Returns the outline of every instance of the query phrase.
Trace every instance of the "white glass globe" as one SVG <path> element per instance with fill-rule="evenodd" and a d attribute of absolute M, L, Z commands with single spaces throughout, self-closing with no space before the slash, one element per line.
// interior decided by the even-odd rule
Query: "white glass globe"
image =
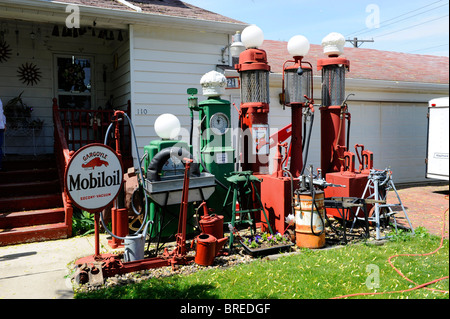
<path fill-rule="evenodd" d="M 262 44 L 264 40 L 264 35 L 263 31 L 257 26 L 255 25 L 251 25 L 246 27 L 243 31 L 241 35 L 241 40 L 243 44 L 244 44 L 246 48 L 257 48 L 262 45 Z"/>
<path fill-rule="evenodd" d="M 175 139 L 178 135 L 181 127 L 179 119 L 174 115 L 169 113 L 167 113 L 160 115 L 156 120 L 154 126 L 154 128 L 156 132 L 161 139 Z"/>
<path fill-rule="evenodd" d="M 322 43 L 323 50 L 324 54 L 329 56 L 331 55 L 335 55 L 339 56 L 339 55 L 343 54 L 345 43 L 346 42 L 345 37 L 341 34 L 336 32 L 332 32 L 323 38 Z"/>
<path fill-rule="evenodd" d="M 289 41 L 287 45 L 287 48 L 290 55 L 295 56 L 306 56 L 309 51 L 310 47 L 310 44 L 307 38 L 302 35 L 297 35 L 292 37 Z"/>

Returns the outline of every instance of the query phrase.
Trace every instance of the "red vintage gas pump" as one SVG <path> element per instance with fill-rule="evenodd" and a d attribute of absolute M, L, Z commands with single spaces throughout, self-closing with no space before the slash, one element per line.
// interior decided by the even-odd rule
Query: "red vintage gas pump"
<path fill-rule="evenodd" d="M 284 63 L 283 68 L 283 83 L 282 85 L 284 101 L 284 105 L 291 108 L 291 138 L 289 154 L 291 159 L 289 171 L 295 179 L 300 176 L 303 170 L 303 153 L 304 147 L 302 137 L 302 124 L 303 108 L 309 107 L 311 112 L 314 112 L 313 103 L 313 86 L 312 65 L 308 62 L 302 61 L 304 56 L 308 53 L 310 46 L 309 42 L 303 35 L 296 35 L 289 40 L 288 45 L 288 52 L 292 55 L 294 60 L 289 60 Z M 288 63 L 294 64 L 287 67 Z"/>
<path fill-rule="evenodd" d="M 243 137 L 241 141 L 241 164 L 242 170 L 250 170 L 255 173 L 268 174 L 269 142 L 269 127 L 268 123 L 269 103 L 269 75 L 270 67 L 267 62 L 267 56 L 265 51 L 257 48 L 263 43 L 264 37 L 262 30 L 254 24 L 242 30 L 241 40 L 247 48 L 239 57 L 239 63 L 235 67 L 240 74 L 241 92 L 241 101 L 239 113 L 239 122 Z"/>
<path fill-rule="evenodd" d="M 346 187 L 326 187 L 325 192 L 325 197 L 361 197 L 367 182 L 367 178 L 373 163 L 373 153 L 364 149 L 364 146 L 359 144 L 355 145 L 355 151 L 360 161 L 360 168 L 358 172 L 355 168 L 355 153 L 349 149 L 349 129 L 351 118 L 347 105 L 347 99 L 345 95 L 345 73 L 349 71 L 350 61 L 340 56 L 344 51 L 345 39 L 341 34 L 332 32 L 322 40 L 323 51 L 329 57 L 317 60 L 317 68 L 322 71 L 322 104 L 320 109 L 321 115 L 321 168 L 327 183 L 342 185 Z M 335 209 L 327 209 L 327 214 L 340 218 L 341 214 Z M 358 147 L 362 148 L 362 160 L 358 152 Z M 346 218 L 351 219 L 354 217 L 350 214 Z"/>
<path fill-rule="evenodd" d="M 312 111 L 312 65 L 302 60 L 309 50 L 310 44 L 304 36 L 295 36 L 288 43 L 288 49 L 294 60 L 285 61 L 283 76 L 283 94 L 285 98 L 284 105 L 290 107 L 292 116 L 290 129 L 291 141 L 289 146 L 280 139 L 286 128 L 272 136 L 274 141 L 269 138 L 268 114 L 269 110 L 269 73 L 270 67 L 267 63 L 267 57 L 264 51 L 250 47 L 240 55 L 240 64 L 236 66 L 241 76 L 241 97 L 240 122 L 245 137 L 245 130 L 250 129 L 252 145 L 244 139 L 243 145 L 242 164 L 242 170 L 251 170 L 261 180 L 260 191 L 262 203 L 268 213 L 269 223 L 274 231 L 283 233 L 286 228 L 285 220 L 288 214 L 293 214 L 293 206 L 292 195 L 297 183 L 294 179 L 300 177 L 303 167 L 302 142 L 302 113 L 304 108 L 310 106 Z M 277 146 L 273 172 L 270 176 L 268 169 L 268 159 L 270 148 Z M 254 37 L 261 32 L 256 26 L 250 26 L 243 31 L 242 40 L 247 47 L 246 40 L 247 33 L 251 32 Z M 266 232 L 269 228 L 261 215 L 262 230 Z M 288 165 L 286 164 L 290 156 L 290 166 L 289 170 L 282 168 Z"/>

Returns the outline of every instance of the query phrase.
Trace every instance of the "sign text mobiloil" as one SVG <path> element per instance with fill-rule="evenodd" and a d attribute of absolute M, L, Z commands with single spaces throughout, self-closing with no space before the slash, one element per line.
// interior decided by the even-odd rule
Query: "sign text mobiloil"
<path fill-rule="evenodd" d="M 76 205 L 81 208 L 89 211 L 102 209 L 114 200 L 121 188 L 123 177 L 122 163 L 114 151 L 106 145 L 100 144 L 90 144 L 78 150 L 72 157 L 66 169 L 65 182 L 66 189 L 69 196 Z"/>

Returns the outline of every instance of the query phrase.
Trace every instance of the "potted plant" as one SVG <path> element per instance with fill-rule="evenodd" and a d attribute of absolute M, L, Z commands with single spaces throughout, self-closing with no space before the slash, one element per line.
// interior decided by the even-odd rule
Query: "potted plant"
<path fill-rule="evenodd" d="M 284 236 L 277 232 L 276 234 L 270 234 L 265 232 L 263 233 L 257 233 L 253 235 L 241 237 L 240 241 L 245 251 L 253 256 L 258 256 L 271 254 L 280 252 L 290 248 L 293 244 L 288 237 Z"/>
<path fill-rule="evenodd" d="M 44 121 L 38 118 L 34 119 L 31 119 L 33 108 L 29 106 L 23 102 L 22 97 L 23 91 L 17 96 L 7 102 L 4 108 L 4 113 L 7 119 L 8 129 L 14 130 L 25 129 L 31 129 L 38 130 L 42 129 Z"/>

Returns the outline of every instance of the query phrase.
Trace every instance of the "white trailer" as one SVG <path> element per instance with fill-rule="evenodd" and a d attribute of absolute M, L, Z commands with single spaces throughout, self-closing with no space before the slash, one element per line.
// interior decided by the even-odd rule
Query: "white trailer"
<path fill-rule="evenodd" d="M 427 116 L 428 120 L 427 154 L 426 163 L 426 178 L 445 180 L 449 181 L 449 97 L 443 97 L 430 100 L 429 103 Z"/>

